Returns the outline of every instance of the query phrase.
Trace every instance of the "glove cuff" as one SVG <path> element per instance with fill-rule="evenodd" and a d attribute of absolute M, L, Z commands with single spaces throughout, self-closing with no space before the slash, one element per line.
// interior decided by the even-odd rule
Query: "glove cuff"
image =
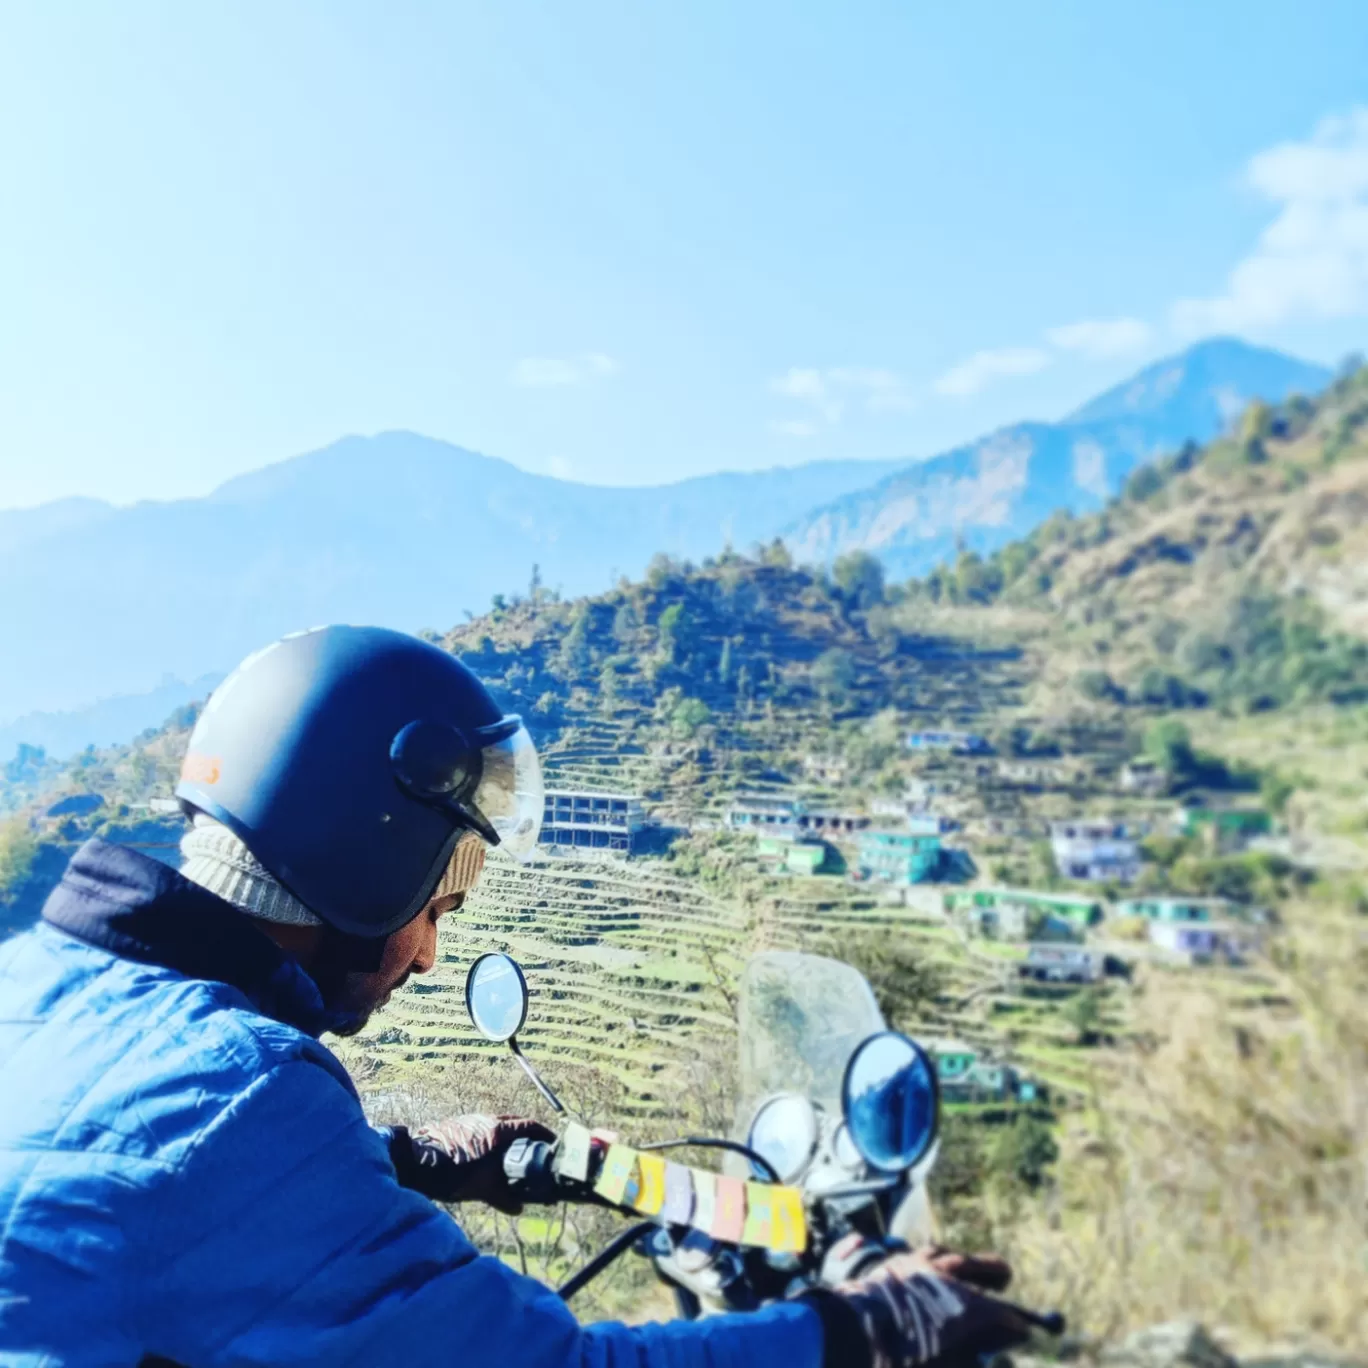
<path fill-rule="evenodd" d="M 867 1331 L 858 1313 L 847 1298 L 826 1288 L 810 1288 L 799 1293 L 796 1299 L 812 1307 L 821 1319 L 823 1334 L 823 1351 L 822 1368 L 874 1368 L 874 1354 Z"/>
<path fill-rule="evenodd" d="M 408 1128 L 404 1126 L 377 1128 L 387 1147 L 400 1187 L 422 1192 L 424 1188 L 422 1168 Z"/>

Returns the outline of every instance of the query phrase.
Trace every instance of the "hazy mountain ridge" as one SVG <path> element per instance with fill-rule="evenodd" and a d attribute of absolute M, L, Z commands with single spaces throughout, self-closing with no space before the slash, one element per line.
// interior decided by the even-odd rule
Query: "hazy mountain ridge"
<path fill-rule="evenodd" d="M 529 473 L 500 460 L 407 432 L 354 437 L 230 480 L 205 498 L 114 508 L 94 500 L 70 500 L 0 515 L 0 639 L 6 640 L 11 668 L 0 674 L 0 719 L 86 709 L 93 699 L 153 694 L 165 675 L 191 680 L 226 668 L 271 637 L 327 621 L 374 622 L 417 631 L 525 588 L 535 562 L 544 583 L 569 595 L 597 592 L 618 576 L 638 576 L 657 552 L 693 561 L 785 534 L 798 559 L 823 562 L 856 545 L 876 551 L 895 577 L 921 571 L 953 552 L 957 539 L 984 551 L 1023 535 L 1062 505 L 1081 513 L 1099 508 L 1136 464 L 1164 450 L 1214 435 L 1246 398 L 1321 388 L 1329 372 L 1275 353 L 1220 339 L 1150 367 L 1058 424 L 1022 423 L 920 464 L 831 461 L 759 472 L 715 474 L 655 488 L 600 488 Z M 151 699 L 132 727 L 155 725 L 166 713 Z"/>
<path fill-rule="evenodd" d="M 698 560 L 732 542 L 742 546 L 770 537 L 803 509 L 886 473 L 895 463 L 826 462 L 788 469 L 701 477 L 672 486 L 614 489 L 567 483 L 412 433 L 360 437 L 236 478 L 205 498 L 84 512 L 77 537 L 69 534 L 76 514 L 52 505 L 8 516 L 0 531 L 0 631 L 23 666 L 0 676 L 0 717 L 85 707 L 94 697 L 147 692 L 166 674 L 190 679 L 230 665 L 271 636 L 328 621 L 374 622 L 415 630 L 525 587 L 536 562 L 546 583 L 572 594 L 604 588 L 611 574 L 639 574 L 657 551 Z"/>
<path fill-rule="evenodd" d="M 1145 705 L 1266 712 L 1289 704 L 1360 703 L 1368 696 L 1368 393 L 1368 367 L 1343 374 L 1314 400 L 1297 397 L 1280 405 L 1251 404 L 1233 432 L 1199 449 L 1185 450 L 1136 472 L 1123 495 L 1087 517 L 1053 516 L 1022 539 L 982 557 L 968 550 L 905 588 L 911 622 L 927 612 L 944 629 L 972 636 L 1003 628 L 1037 654 L 1044 691 L 1058 696 L 1080 689 L 1091 698 L 1122 698 Z"/>
<path fill-rule="evenodd" d="M 878 554 L 894 577 L 922 572 L 953 554 L 959 541 L 985 553 L 1022 536 L 1060 507 L 1079 514 L 1099 510 L 1137 465 L 1191 441 L 1201 443 L 1216 437 L 1253 398 L 1276 402 L 1295 392 L 1316 393 L 1332 379 L 1328 369 L 1231 339 L 1213 339 L 1153 365 L 1085 405 L 1057 424 L 1024 422 L 890 475 L 870 488 L 842 496 L 787 527 L 784 535 L 799 560 L 825 562 L 850 549 L 864 549 Z"/>
<path fill-rule="evenodd" d="M 90 745 L 109 746 L 126 742 L 143 730 L 160 724 L 178 707 L 204 698 L 224 677 L 221 672 L 212 672 L 190 682 L 168 677 L 155 688 L 144 693 L 107 697 L 85 708 L 61 712 L 31 712 L 0 728 L 0 759 L 13 755 L 20 743 L 41 747 L 52 757 L 63 760 Z"/>

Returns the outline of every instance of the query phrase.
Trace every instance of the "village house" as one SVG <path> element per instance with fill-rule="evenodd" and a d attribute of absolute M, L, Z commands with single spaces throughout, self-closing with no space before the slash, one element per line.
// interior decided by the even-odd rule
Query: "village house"
<path fill-rule="evenodd" d="M 905 789 L 907 805 L 914 810 L 923 810 L 936 801 L 951 798 L 959 792 L 961 785 L 958 779 L 946 777 L 925 778 L 919 777 L 908 780 Z"/>
<path fill-rule="evenodd" d="M 1034 1082 L 1020 1074 L 1013 1066 L 984 1057 L 973 1045 L 954 1039 L 921 1041 L 931 1056 L 936 1068 L 941 1097 L 944 1102 L 988 1102 L 1013 1100 L 1027 1104 L 1037 1099 L 1038 1091 Z"/>
<path fill-rule="evenodd" d="M 966 927 L 986 939 L 1051 942 L 1077 942 L 1083 938 L 1083 930 L 1073 922 L 1055 913 L 1026 904 L 1009 902 L 996 907 L 972 907 L 965 915 Z"/>
<path fill-rule="evenodd" d="M 906 748 L 914 752 L 946 752 L 960 754 L 989 754 L 993 748 L 986 739 L 973 733 L 953 730 L 923 730 L 910 733 L 906 739 Z"/>
<path fill-rule="evenodd" d="M 870 826 L 870 816 L 849 809 L 813 806 L 801 800 L 779 798 L 769 795 L 737 795 L 729 806 L 725 821 L 729 829 L 756 833 L 764 831 L 815 832 L 830 834 L 851 834 Z"/>
<path fill-rule="evenodd" d="M 1026 759 L 1000 759 L 996 766 L 996 777 L 1001 783 L 1012 786 L 1042 789 L 1063 787 L 1072 782 L 1074 776 L 1068 764 L 1059 761 Z"/>
<path fill-rule="evenodd" d="M 1155 797 L 1166 793 L 1169 783 L 1169 775 L 1151 759 L 1137 758 L 1122 766 L 1117 779 L 1122 792 L 1133 795 Z"/>
<path fill-rule="evenodd" d="M 956 824 L 952 818 L 930 813 L 925 806 L 909 797 L 901 798 L 874 798 L 869 805 L 871 817 L 877 822 L 881 820 L 887 824 L 900 826 L 905 823 L 911 827 L 918 823 L 928 824 L 925 829 L 929 832 L 943 834 L 954 829 Z"/>
<path fill-rule="evenodd" d="M 1189 964 L 1206 964 L 1218 959 L 1233 961 L 1239 958 L 1240 940 L 1231 928 L 1212 922 L 1156 921 L 1149 925 L 1149 941 L 1169 956 Z"/>
<path fill-rule="evenodd" d="M 940 864 L 941 852 L 938 825 L 927 831 L 929 822 L 923 821 L 919 830 L 910 825 L 902 830 L 872 830 L 862 833 L 859 839 L 859 877 L 863 880 L 904 888 L 933 878 Z"/>
<path fill-rule="evenodd" d="M 1034 943 L 1029 946 L 1026 960 L 1019 965 L 1018 972 L 1023 977 L 1040 982 L 1073 983 L 1087 984 L 1099 981 L 1103 976 L 1106 958 L 1101 951 L 1075 945 L 1048 943 Z"/>
<path fill-rule="evenodd" d="M 629 855 L 638 849 L 646 823 L 641 800 L 638 795 L 565 790 L 547 790 L 544 796 L 544 812 L 540 840 L 542 844 L 555 847 L 602 849 Z"/>
<path fill-rule="evenodd" d="M 740 831 L 754 831 L 770 829 L 796 829 L 798 810 L 801 805 L 795 799 L 766 795 L 737 794 L 733 799 L 726 814 L 725 822 L 729 829 Z"/>
<path fill-rule="evenodd" d="M 1141 863 L 1138 845 L 1130 829 L 1123 824 L 1106 820 L 1072 820 L 1052 823 L 1050 839 L 1056 867 L 1061 877 L 1092 882 L 1111 881 L 1126 883 L 1138 877 Z"/>
<path fill-rule="evenodd" d="M 757 854 L 761 859 L 774 861 L 777 868 L 789 874 L 812 875 L 836 871 L 837 861 L 832 858 L 832 851 L 824 841 L 792 832 L 769 832 L 760 835 L 757 845 Z"/>
<path fill-rule="evenodd" d="M 802 765 L 805 776 L 815 783 L 837 788 L 846 782 L 850 774 L 850 763 L 842 756 L 819 755 L 809 754 L 803 756 Z"/>
<path fill-rule="evenodd" d="M 988 910 L 1001 914 L 1005 911 L 1009 917 L 1017 915 L 1017 909 L 1050 915 L 1068 923 L 1080 934 L 1101 921 L 1104 915 L 1104 904 L 1098 899 L 1072 894 L 1043 893 L 1022 889 L 998 888 L 953 889 L 945 894 L 944 905 L 947 913 L 971 913 L 976 910 Z"/>
<path fill-rule="evenodd" d="M 1234 808 L 1192 807 L 1179 809 L 1176 815 L 1176 827 L 1180 835 L 1203 838 L 1220 851 L 1231 851 L 1244 848 L 1252 839 L 1270 834 L 1273 826 L 1270 814 L 1262 809 Z"/>
<path fill-rule="evenodd" d="M 805 807 L 798 815 L 798 823 L 800 830 L 850 835 L 867 828 L 872 824 L 868 814 L 856 812 L 848 809 L 819 807 Z"/>
<path fill-rule="evenodd" d="M 1200 899 L 1177 896 L 1151 896 L 1122 900 L 1115 905 L 1114 915 L 1119 918 L 1171 923 L 1207 923 L 1226 914 L 1230 905 L 1221 899 Z"/>

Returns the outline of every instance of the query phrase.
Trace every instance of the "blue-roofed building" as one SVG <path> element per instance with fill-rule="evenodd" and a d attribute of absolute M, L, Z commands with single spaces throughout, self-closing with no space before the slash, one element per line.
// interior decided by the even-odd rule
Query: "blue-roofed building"
<path fill-rule="evenodd" d="M 913 752 L 946 752 L 964 754 L 988 754 L 993 749 L 986 739 L 976 734 L 955 730 L 919 730 L 909 734 L 906 739 L 906 747 Z"/>

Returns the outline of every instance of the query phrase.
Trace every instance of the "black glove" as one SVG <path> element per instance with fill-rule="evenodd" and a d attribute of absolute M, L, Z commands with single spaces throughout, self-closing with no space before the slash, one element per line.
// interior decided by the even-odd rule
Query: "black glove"
<path fill-rule="evenodd" d="M 918 1368 L 935 1360 L 972 1361 L 977 1355 L 994 1353 L 1028 1340 L 1032 1329 L 1013 1308 L 981 1293 L 977 1288 L 1004 1289 L 1010 1280 L 1010 1270 L 1002 1259 L 959 1255 L 935 1248 L 893 1256 L 854 1280 L 803 1293 L 822 1317 L 825 1337 L 824 1368 Z"/>
<path fill-rule="evenodd" d="M 480 1201 L 512 1215 L 521 1211 L 522 1205 L 505 1180 L 503 1158 L 512 1143 L 521 1138 L 552 1141 L 555 1134 L 541 1123 L 523 1117 L 467 1115 L 448 1119 L 409 1133 L 406 1127 L 390 1127 L 389 1149 L 400 1184 L 440 1202 Z"/>

